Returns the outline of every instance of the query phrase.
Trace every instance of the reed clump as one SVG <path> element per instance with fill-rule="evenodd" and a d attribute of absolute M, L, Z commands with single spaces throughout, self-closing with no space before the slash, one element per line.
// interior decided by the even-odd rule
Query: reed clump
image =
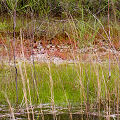
<path fill-rule="evenodd" d="M 25 100 L 31 96 L 31 100 L 32 104 L 39 104 L 38 98 L 42 103 L 50 103 L 53 98 L 54 100 L 54 104 L 61 104 L 66 103 L 66 105 L 68 101 L 73 104 L 73 105 L 77 103 L 78 104 L 82 103 L 86 104 L 88 98 L 90 106 L 91 105 L 97 104 L 100 102 L 100 106 L 104 105 L 104 101 L 106 101 L 106 103 L 109 98 L 111 107 L 114 102 L 117 102 L 118 97 L 117 97 L 119 90 L 119 69 L 117 65 L 118 64 L 111 65 L 112 69 L 111 73 L 111 79 L 108 78 L 108 67 L 109 67 L 107 63 L 100 64 L 98 63 L 84 63 L 68 64 L 56 65 L 51 63 L 51 67 L 50 72 L 51 70 L 52 84 L 52 96 L 54 92 L 54 99 L 53 97 L 51 98 L 51 81 L 49 75 L 49 68 L 47 64 L 43 64 L 35 63 L 36 71 L 37 91 L 34 91 L 33 87 L 32 72 L 31 67 L 29 63 L 26 63 L 25 66 L 26 66 L 27 78 L 24 78 L 24 85 L 21 77 L 21 73 L 22 72 L 18 71 L 18 103 L 20 104 L 22 101 L 24 97 L 24 92 L 26 96 Z M 0 97 L 1 95 L 0 103 L 7 103 L 4 101 L 6 101 L 2 92 L 5 91 L 10 101 L 13 106 L 16 102 L 15 85 L 14 76 L 15 76 L 14 72 L 15 72 L 13 67 L 11 65 L 11 71 L 9 67 L 10 66 L 3 66 L 3 68 L 1 72 L 0 83 Z M 19 70 L 23 70 L 22 74 L 25 75 L 24 71 L 24 67 L 23 67 Z M 27 79 L 29 79 L 29 89 L 28 89 L 27 85 L 28 87 Z M 68 100 L 67 102 L 66 100 L 66 95 Z M 39 94 L 39 99 L 37 95 L 37 94 Z M 24 86 L 24 90 L 23 92 L 23 88 Z M 30 104 L 29 102 L 26 104 Z"/>
<path fill-rule="evenodd" d="M 54 120 L 57 119 L 56 106 L 62 106 L 62 108 L 67 106 L 69 115 L 71 120 L 73 119 L 72 108 L 78 106 L 79 108 L 79 113 L 83 115 L 84 112 L 87 117 L 92 113 L 96 113 L 97 116 L 106 116 L 108 120 L 112 114 L 117 115 L 119 120 L 119 100 L 120 70 L 119 49 L 120 43 L 120 32 L 119 34 L 120 26 L 119 22 L 120 16 L 119 5 L 120 3 L 116 0 L 106 0 L 102 1 L 94 0 L 77 1 L 73 0 L 48 0 L 1 0 L 0 3 L 0 63 L 0 104 L 8 104 L 12 118 L 15 119 L 13 107 L 24 108 L 26 109 L 27 117 L 30 120 L 32 114 L 32 119 L 35 120 L 35 109 L 40 106 L 39 114 L 43 120 L 45 119 L 42 105 L 50 103 L 50 107 Z M 49 56 L 45 63 L 35 61 L 34 54 L 35 50 L 41 51 L 48 50 L 49 45 L 60 51 L 64 45 L 70 48 L 66 49 L 70 52 L 73 63 L 63 62 L 60 64 L 55 64 L 49 61 Z M 87 51 L 84 50 L 89 47 L 100 48 L 100 50 L 95 52 L 91 51 L 90 55 L 95 54 L 97 55 L 106 52 L 107 60 L 102 62 L 96 62 L 91 60 L 87 62 L 82 62 L 80 56 L 75 55 L 76 50 L 80 54 L 82 53 L 87 55 Z M 112 52 L 116 61 L 112 61 L 111 56 Z M 26 51 L 28 56 L 29 61 L 26 60 Z M 58 47 L 62 44 L 61 48 Z"/>

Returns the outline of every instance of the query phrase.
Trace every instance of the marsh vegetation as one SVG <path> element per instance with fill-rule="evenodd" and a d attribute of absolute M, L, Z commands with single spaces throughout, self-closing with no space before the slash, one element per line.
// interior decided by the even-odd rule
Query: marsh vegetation
<path fill-rule="evenodd" d="M 119 119 L 120 89 L 119 87 L 120 83 L 120 7 L 120 1 L 118 0 L 53 0 L 0 0 L 0 74 L 0 119 L 26 119 L 30 120 L 34 119 L 47 120 L 62 120 L 103 119 Z"/>

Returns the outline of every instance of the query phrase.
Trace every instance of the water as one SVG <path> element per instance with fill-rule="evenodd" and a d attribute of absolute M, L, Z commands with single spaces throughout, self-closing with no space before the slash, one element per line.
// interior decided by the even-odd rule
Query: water
<path fill-rule="evenodd" d="M 107 119 L 106 116 L 102 115 L 97 115 L 99 114 L 94 112 L 92 113 L 88 112 L 88 114 L 85 114 L 87 113 L 83 110 L 80 110 L 80 107 L 73 107 L 70 109 L 69 109 L 66 107 L 60 107 L 56 106 L 55 111 L 52 111 L 52 106 L 51 106 L 48 104 L 44 104 L 42 105 L 42 109 L 43 115 L 41 112 L 41 106 L 33 106 L 34 110 L 34 112 L 35 120 L 42 120 L 43 116 L 44 116 L 44 120 L 105 120 Z M 27 120 L 27 118 L 28 112 L 27 114 L 26 109 L 22 108 L 17 108 L 12 110 L 14 110 L 14 115 L 16 120 Z M 9 108 L 7 107 L 9 106 L 1 105 L 0 106 L 0 120 L 8 120 L 12 119 Z M 33 110 L 29 109 L 30 113 L 30 119 L 32 120 L 33 118 L 32 111 Z M 110 116 L 110 120 L 115 120 L 116 118 L 116 116 Z"/>

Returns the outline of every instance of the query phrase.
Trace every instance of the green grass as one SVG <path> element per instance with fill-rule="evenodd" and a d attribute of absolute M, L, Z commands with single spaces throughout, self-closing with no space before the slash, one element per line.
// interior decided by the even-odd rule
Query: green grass
<path fill-rule="evenodd" d="M 115 102 L 118 97 L 119 90 L 118 88 L 120 83 L 119 82 L 119 71 L 117 65 L 118 64 L 111 65 L 112 67 L 112 75 L 110 80 L 109 81 L 108 74 L 109 67 L 107 63 L 100 64 L 96 63 L 83 63 L 77 64 L 79 63 L 75 64 L 67 64 L 59 65 L 51 64 L 51 72 L 53 83 L 53 88 L 54 98 L 55 104 L 68 104 L 67 101 L 74 104 L 79 103 L 86 102 L 88 99 L 91 104 L 98 101 L 98 102 L 110 98 L 111 102 Z M 30 92 L 32 100 L 32 104 L 39 104 L 39 102 L 46 103 L 51 103 L 51 98 L 49 70 L 47 64 L 43 64 L 37 63 L 35 65 L 36 81 L 37 85 L 37 89 L 35 86 L 35 91 L 34 93 L 33 84 L 33 80 L 34 76 L 32 76 L 32 68 L 30 64 L 26 63 L 27 75 L 28 80 L 29 78 L 30 86 Z M 12 67 L 5 65 L 1 65 L 0 74 L 0 103 L 3 104 L 7 104 L 6 100 L 4 96 L 4 93 L 6 93 L 12 105 L 16 103 L 16 97 L 15 76 L 15 72 L 14 67 Z M 18 103 L 20 104 L 22 101 L 24 97 L 23 92 L 23 86 L 20 73 L 18 67 Z M 28 94 L 27 84 L 27 80 L 25 79 L 26 83 L 26 88 L 27 92 L 28 104 L 29 102 L 30 97 Z M 38 101 L 37 100 L 37 94 L 36 89 L 38 92 L 39 96 Z M 24 70 L 23 68 L 23 72 L 24 74 Z"/>

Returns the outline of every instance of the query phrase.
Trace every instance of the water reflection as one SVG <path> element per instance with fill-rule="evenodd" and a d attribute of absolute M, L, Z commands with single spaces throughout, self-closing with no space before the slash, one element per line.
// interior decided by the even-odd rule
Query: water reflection
<path fill-rule="evenodd" d="M 41 110 L 41 105 L 39 106 L 35 106 L 31 107 L 34 109 L 34 116 L 35 120 L 44 120 L 42 119 L 47 120 L 105 120 L 107 119 L 105 115 L 101 115 L 96 112 L 95 114 L 95 112 L 91 113 L 90 112 L 86 113 L 83 109 L 81 111 L 80 106 L 76 107 L 72 107 L 71 109 L 68 109 L 68 107 L 60 107 L 56 106 L 55 111 L 52 111 L 52 106 L 51 106 L 48 104 L 43 104 Z M 10 113 L 10 111 L 8 107 L 9 106 L 1 105 L 0 106 L 0 120 L 8 120 L 12 119 L 12 117 Z M 27 114 L 26 109 L 22 108 L 18 108 L 14 109 L 14 115 L 16 120 L 27 120 L 27 118 L 28 112 Z M 32 111 L 33 110 L 29 109 L 30 113 L 30 119 L 33 120 L 33 116 Z M 111 115 L 111 120 L 113 119 L 114 120 L 114 119 Z M 42 109 L 42 114 L 41 112 Z"/>

